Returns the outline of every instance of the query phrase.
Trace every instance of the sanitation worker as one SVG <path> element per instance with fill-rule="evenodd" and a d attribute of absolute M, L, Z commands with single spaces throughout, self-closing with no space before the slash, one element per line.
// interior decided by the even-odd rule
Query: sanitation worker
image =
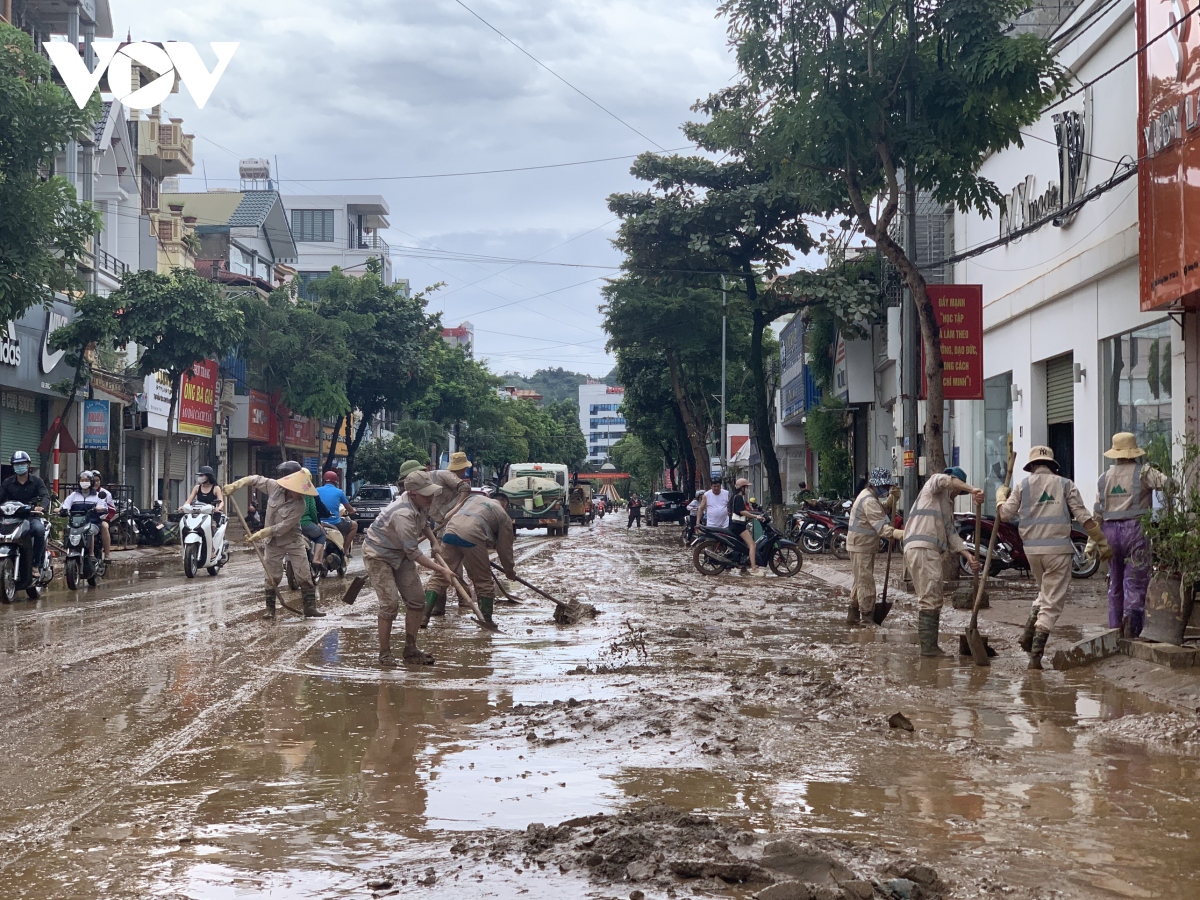
<path fill-rule="evenodd" d="M 967 483 L 965 471 L 958 467 L 952 467 L 928 480 L 906 516 L 903 543 L 905 562 L 911 575 L 918 600 L 918 632 L 922 657 L 936 657 L 945 655 L 938 646 L 940 612 L 943 605 L 943 554 L 949 552 L 957 553 L 966 558 L 973 572 L 978 570 L 978 563 L 965 546 L 954 527 L 953 501 L 956 496 L 971 493 L 976 504 L 982 504 L 985 492 Z"/>
<path fill-rule="evenodd" d="M 446 524 L 442 537 L 442 555 L 448 569 L 456 572 L 463 565 L 476 590 L 480 609 L 486 622 L 492 626 L 495 597 L 494 579 L 489 562 L 488 550 L 496 550 L 501 567 L 508 578 L 516 579 L 513 555 L 514 531 L 512 521 L 503 504 L 479 494 L 473 494 L 467 498 Z M 439 572 L 429 581 L 425 595 L 425 610 L 424 627 L 439 604 L 443 610 L 450 581 Z"/>
<path fill-rule="evenodd" d="M 402 655 L 403 662 L 428 665 L 434 662 L 433 657 L 417 648 L 417 636 L 421 626 L 425 600 L 416 566 L 421 566 L 447 578 L 452 574 L 450 570 L 422 552 L 419 546 L 423 536 L 435 541 L 428 525 L 428 512 L 433 499 L 443 490 L 426 470 L 419 469 L 408 474 L 403 483 L 404 493 L 385 508 L 366 532 L 362 552 L 363 562 L 379 601 L 377 620 L 380 665 L 389 667 L 398 664 L 391 651 L 391 630 L 402 600 L 405 610 L 405 645 Z"/>
<path fill-rule="evenodd" d="M 1147 451 L 1138 446 L 1136 436 L 1128 431 L 1114 434 L 1111 448 L 1103 455 L 1117 462 L 1099 477 L 1097 501 L 1094 510 L 1111 550 L 1108 598 L 1108 620 L 1110 628 L 1122 628 L 1126 637 L 1136 637 L 1141 633 L 1144 623 L 1146 596 L 1150 578 L 1150 557 L 1148 543 L 1142 529 L 1141 517 L 1153 511 L 1153 491 L 1167 489 L 1169 477 L 1143 461 Z"/>
<path fill-rule="evenodd" d="M 278 586 L 284 574 L 284 559 L 290 557 L 294 574 L 301 586 L 304 617 L 324 617 L 325 613 L 317 611 L 317 595 L 302 538 L 300 524 L 306 509 L 305 497 L 317 497 L 310 473 L 296 462 L 288 461 L 278 467 L 277 472 L 281 477 L 272 479 L 256 475 L 247 476 L 222 487 L 222 494 L 227 497 L 244 486 L 264 492 L 268 498 L 265 527 L 247 538 L 254 542 L 262 542 L 266 594 L 264 619 L 275 618 Z"/>
<path fill-rule="evenodd" d="M 434 498 L 429 509 L 429 517 L 432 523 L 434 536 L 440 540 L 442 531 L 453 514 L 471 494 L 470 474 L 472 463 L 463 452 L 451 453 L 448 469 L 430 472 L 434 483 L 439 485 L 442 489 Z M 435 616 L 445 616 L 445 593 L 431 614 Z M 434 543 L 431 550 L 444 554 L 440 543 Z M 461 576 L 462 571 L 460 566 L 454 566 L 455 571 Z M 459 606 L 463 605 L 460 597 Z"/>
<path fill-rule="evenodd" d="M 1064 607 L 1070 582 L 1074 547 L 1071 540 L 1071 521 L 1076 518 L 1099 547 L 1102 559 L 1111 555 L 1099 524 L 1090 515 L 1074 482 L 1060 475 L 1060 468 L 1050 447 L 1036 446 L 1031 448 L 1028 461 L 1023 469 L 1031 475 L 1010 491 L 1003 485 L 997 489 L 998 515 L 1002 521 L 1010 522 L 1019 518 L 1019 531 L 1033 576 L 1040 588 L 1019 644 L 1030 656 L 1028 668 L 1032 670 L 1042 669 L 1042 659 L 1047 641 Z"/>
<path fill-rule="evenodd" d="M 877 598 L 874 568 L 880 540 L 903 540 L 904 531 L 893 527 L 891 514 L 895 503 L 895 485 L 891 474 L 886 468 L 876 467 L 871 472 L 867 484 L 856 498 L 850 512 L 847 537 L 847 549 L 850 555 L 854 580 L 852 595 L 847 617 L 847 625 L 873 623 L 874 606 Z"/>

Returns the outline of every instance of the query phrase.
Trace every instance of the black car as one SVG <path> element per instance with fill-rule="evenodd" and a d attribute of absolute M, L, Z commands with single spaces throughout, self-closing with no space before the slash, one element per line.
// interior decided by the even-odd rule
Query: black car
<path fill-rule="evenodd" d="M 400 490 L 394 485 L 378 485 L 368 484 L 362 486 L 350 501 L 356 512 L 354 519 L 359 525 L 360 533 L 371 525 L 382 510 L 400 495 Z"/>
<path fill-rule="evenodd" d="M 649 525 L 655 526 L 662 522 L 676 522 L 683 523 L 687 515 L 688 498 L 686 493 L 677 491 L 664 491 L 655 493 L 649 507 L 647 517 Z"/>

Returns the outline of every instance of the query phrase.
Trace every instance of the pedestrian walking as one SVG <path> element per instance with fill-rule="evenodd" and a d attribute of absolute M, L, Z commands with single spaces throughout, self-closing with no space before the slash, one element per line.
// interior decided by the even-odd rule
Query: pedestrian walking
<path fill-rule="evenodd" d="M 418 469 L 404 477 L 404 493 L 381 512 L 364 536 L 362 558 L 379 602 L 377 616 L 379 664 L 386 667 L 398 665 L 391 649 L 391 630 L 402 601 L 405 609 L 405 645 L 402 655 L 403 662 L 425 665 L 434 663 L 433 657 L 417 648 L 417 636 L 421 627 L 426 600 L 416 566 L 444 575 L 448 584 L 453 572 L 422 552 L 419 546 L 423 536 L 436 543 L 428 524 L 428 512 L 433 498 L 443 490 L 426 470 Z"/>
<path fill-rule="evenodd" d="M 302 538 L 300 524 L 306 510 L 305 498 L 318 496 L 309 472 L 293 460 L 278 466 L 279 479 L 273 479 L 251 474 L 221 488 L 225 497 L 244 487 L 264 492 L 268 498 L 264 528 L 248 536 L 248 540 L 263 543 L 262 554 L 264 567 L 265 603 L 265 619 L 274 619 L 276 612 L 277 589 L 284 573 L 284 559 L 290 557 L 294 575 L 299 583 L 303 601 L 304 617 L 324 617 L 325 613 L 318 611 L 316 591 Z"/>
<path fill-rule="evenodd" d="M 730 530 L 742 539 L 747 546 L 750 563 L 750 575 L 763 577 L 766 573 L 758 567 L 755 541 L 751 523 L 760 517 L 751 507 L 746 495 L 751 482 L 744 478 L 736 480 L 730 507 Z"/>
<path fill-rule="evenodd" d="M 904 531 L 893 527 L 892 513 L 899 492 L 891 473 L 884 467 L 875 467 L 853 503 L 849 518 L 847 537 L 847 548 L 852 562 L 853 586 L 846 624 L 873 623 L 873 612 L 877 597 L 874 568 L 880 540 L 903 540 Z"/>
<path fill-rule="evenodd" d="M 1074 547 L 1071 541 L 1071 520 L 1078 520 L 1098 546 L 1102 557 L 1111 555 L 1099 524 L 1088 511 L 1074 482 L 1062 475 L 1051 448 L 1044 446 L 1032 447 L 1024 470 L 1031 475 L 1011 490 L 1002 485 L 996 491 L 998 519 L 1009 522 L 1019 519 L 1019 531 L 1033 576 L 1039 589 L 1020 641 L 1021 648 L 1030 654 L 1028 669 L 1041 669 L 1046 644 L 1064 607 L 1070 582 Z"/>
<path fill-rule="evenodd" d="M 631 496 L 628 506 L 628 518 L 627 529 L 632 528 L 635 520 L 640 531 L 641 524 L 642 502 L 638 494 L 635 491 Z"/>
<path fill-rule="evenodd" d="M 1111 551 L 1108 596 L 1108 623 L 1110 628 L 1122 628 L 1126 637 L 1136 637 L 1141 633 L 1144 623 L 1146 596 L 1150 578 L 1150 550 L 1140 519 L 1153 511 L 1153 491 L 1167 488 L 1170 480 L 1165 474 L 1144 462 L 1146 451 L 1138 446 L 1136 435 L 1128 432 L 1114 434 L 1111 447 L 1103 456 L 1117 462 L 1099 477 L 1097 499 L 1094 510 Z"/>
<path fill-rule="evenodd" d="M 489 550 L 496 550 L 503 573 L 510 579 L 517 578 L 513 556 L 514 532 L 511 520 L 503 504 L 479 494 L 473 494 L 467 498 L 445 525 L 441 543 L 441 555 L 448 569 L 456 571 L 464 567 L 477 593 L 480 610 L 488 625 L 494 625 L 495 582 L 489 562 Z M 450 580 L 439 572 L 428 583 L 425 594 L 425 614 L 422 627 L 426 627 L 438 604 L 444 610 L 446 594 L 450 586 Z"/>
<path fill-rule="evenodd" d="M 982 505 L 985 492 L 967 483 L 965 471 L 958 467 L 953 467 L 931 477 L 922 489 L 906 517 L 903 542 L 905 562 L 910 573 L 918 600 L 918 632 L 922 657 L 936 657 L 945 655 L 938 646 L 940 615 L 943 604 L 943 554 L 950 552 L 958 553 L 966 559 L 972 571 L 977 571 L 979 565 L 973 554 L 968 551 L 953 525 L 953 502 L 955 497 L 971 493 L 976 504 Z"/>
<path fill-rule="evenodd" d="M 724 491 L 719 476 L 711 480 L 711 489 L 703 494 L 697 515 L 697 521 L 704 521 L 707 527 L 718 528 L 729 528 L 729 510 L 730 496 L 728 492 Z M 702 518 L 707 514 L 707 519 Z"/>

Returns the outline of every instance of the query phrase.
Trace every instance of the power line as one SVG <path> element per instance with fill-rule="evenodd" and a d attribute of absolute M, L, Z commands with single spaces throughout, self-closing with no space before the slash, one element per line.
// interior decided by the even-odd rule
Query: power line
<path fill-rule="evenodd" d="M 542 68 L 611 117 L 660 150 L 666 152 L 662 146 L 571 83 L 539 60 L 460 0 L 455 0 L 455 2 L 486 26 Z"/>

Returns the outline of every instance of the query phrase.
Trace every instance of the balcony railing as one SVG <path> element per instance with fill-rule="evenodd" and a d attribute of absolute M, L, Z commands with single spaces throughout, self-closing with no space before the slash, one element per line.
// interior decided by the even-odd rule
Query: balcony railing
<path fill-rule="evenodd" d="M 151 172 L 160 178 L 191 173 L 193 169 L 193 136 L 184 134 L 179 120 L 165 125 L 151 118 L 137 121 L 137 149 L 142 162 Z"/>
<path fill-rule="evenodd" d="M 130 269 L 127 264 L 101 248 L 97 248 L 96 253 L 97 266 L 102 270 L 114 275 L 118 279 Z"/>
<path fill-rule="evenodd" d="M 350 249 L 378 251 L 381 256 L 390 257 L 390 248 L 386 241 L 376 233 L 352 236 Z"/>

